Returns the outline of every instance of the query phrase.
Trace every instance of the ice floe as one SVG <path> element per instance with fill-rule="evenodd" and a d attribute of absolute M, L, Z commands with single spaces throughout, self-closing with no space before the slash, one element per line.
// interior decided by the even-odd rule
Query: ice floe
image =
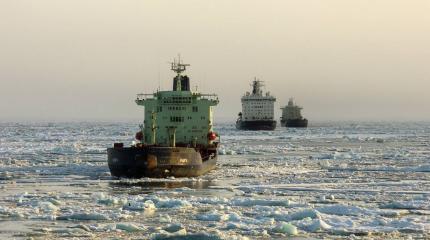
<path fill-rule="evenodd" d="M 111 179 L 106 162 L 105 149 L 115 142 L 131 143 L 136 124 L 84 123 L 69 123 L 65 124 L 5 124 L 0 129 L 0 230 L 0 237 L 14 235 L 5 230 L 8 226 L 20 224 L 19 236 L 41 238 L 85 238 L 202 239 L 264 239 L 297 237 L 310 238 L 353 238 L 357 236 L 398 239 L 429 239 L 430 191 L 428 183 L 430 168 L 430 124 L 373 124 L 359 123 L 323 124 L 305 129 L 289 129 L 279 128 L 274 131 L 252 132 L 237 131 L 232 124 L 214 126 L 222 136 L 218 168 L 206 175 L 198 178 L 136 179 Z"/>
<path fill-rule="evenodd" d="M 293 236 L 298 234 L 298 232 L 297 227 L 289 223 L 283 222 L 281 222 L 274 228 L 273 229 L 274 232 L 285 233 L 285 234 Z"/>

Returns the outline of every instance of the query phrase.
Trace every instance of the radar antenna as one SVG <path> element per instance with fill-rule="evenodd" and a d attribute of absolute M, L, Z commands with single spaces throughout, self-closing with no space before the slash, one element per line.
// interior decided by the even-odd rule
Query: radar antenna
<path fill-rule="evenodd" d="M 262 94 L 262 92 L 261 88 L 264 86 L 263 81 L 260 80 L 256 77 L 254 77 L 254 80 L 251 85 L 253 89 L 252 92 L 253 94 L 260 95 Z"/>
<path fill-rule="evenodd" d="M 181 61 L 180 54 L 178 54 L 178 60 L 177 62 L 175 58 L 173 62 L 171 62 L 171 70 L 175 72 L 179 75 L 184 71 L 185 71 L 187 66 L 190 66 L 190 64 L 183 64 Z"/>

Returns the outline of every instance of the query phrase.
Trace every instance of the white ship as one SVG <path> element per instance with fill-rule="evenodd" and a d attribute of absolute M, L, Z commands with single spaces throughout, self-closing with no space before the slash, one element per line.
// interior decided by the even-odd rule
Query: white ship
<path fill-rule="evenodd" d="M 274 130 L 276 127 L 276 122 L 274 119 L 274 105 L 276 98 L 270 94 L 270 92 L 263 93 L 262 87 L 263 87 L 262 81 L 255 79 L 252 83 L 252 93 L 248 92 L 241 98 L 242 108 L 242 112 L 239 113 L 239 117 L 236 122 L 236 128 L 243 130 Z"/>

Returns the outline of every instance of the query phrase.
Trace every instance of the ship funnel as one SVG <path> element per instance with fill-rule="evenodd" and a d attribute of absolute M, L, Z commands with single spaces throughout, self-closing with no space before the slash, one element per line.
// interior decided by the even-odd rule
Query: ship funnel
<path fill-rule="evenodd" d="M 182 76 L 182 74 L 181 73 L 185 71 L 187 66 L 190 66 L 190 64 L 184 64 L 181 62 L 180 55 L 178 60 L 177 62 L 175 58 L 173 62 L 171 62 L 171 70 L 177 73 L 177 75 L 173 80 L 173 91 L 190 91 L 190 81 L 188 76 Z"/>
<path fill-rule="evenodd" d="M 189 77 L 185 75 L 185 76 L 178 75 L 174 78 L 173 85 L 173 91 L 190 91 L 190 82 Z"/>

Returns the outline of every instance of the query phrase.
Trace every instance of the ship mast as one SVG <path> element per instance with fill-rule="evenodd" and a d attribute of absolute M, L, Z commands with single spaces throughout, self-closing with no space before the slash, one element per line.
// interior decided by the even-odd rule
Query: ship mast
<path fill-rule="evenodd" d="M 171 63 L 171 70 L 177 73 L 177 75 L 174 79 L 174 87 L 173 91 L 182 91 L 181 87 L 182 87 L 181 81 L 182 77 L 181 73 L 185 71 L 187 66 L 190 66 L 190 64 L 185 64 L 181 62 L 181 59 L 179 54 L 178 56 L 178 60 L 177 62 L 175 58 L 173 62 L 169 62 Z"/>
<path fill-rule="evenodd" d="M 252 84 L 252 89 L 253 87 L 252 94 L 255 95 L 262 95 L 261 87 L 263 86 L 262 81 L 258 80 L 255 76 L 254 79 L 254 80 Z"/>

